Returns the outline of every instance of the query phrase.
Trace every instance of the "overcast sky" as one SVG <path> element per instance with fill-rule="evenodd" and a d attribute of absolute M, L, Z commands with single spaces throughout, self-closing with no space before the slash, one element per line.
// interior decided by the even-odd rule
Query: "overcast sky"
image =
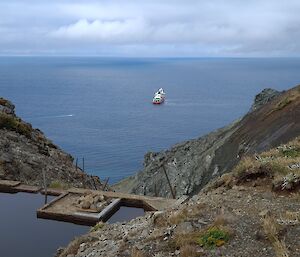
<path fill-rule="evenodd" d="M 246 57 L 250 56 L 300 56 L 300 0 L 209 0 L 205 1 L 195 0 L 69 0 L 0 0 L 0 55 L 76 55 L 117 56 L 192 56 L 196 57 L 207 56 L 215 57 L 220 56 Z"/>

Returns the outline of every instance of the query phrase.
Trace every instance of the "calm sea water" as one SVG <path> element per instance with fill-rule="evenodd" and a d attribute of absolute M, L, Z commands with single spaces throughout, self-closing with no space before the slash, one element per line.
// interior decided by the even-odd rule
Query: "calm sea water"
<path fill-rule="evenodd" d="M 282 90 L 293 86 L 300 82 L 300 59 L 169 59 L 86 58 L 41 58 L 1 57 L 0 62 L 0 95 L 12 100 L 17 105 L 17 114 L 45 132 L 45 134 L 63 149 L 80 159 L 84 157 L 86 170 L 103 178 L 110 177 L 110 182 L 115 182 L 138 171 L 142 166 L 143 156 L 147 151 L 157 151 L 165 149 L 178 142 L 200 136 L 214 129 L 224 126 L 247 112 L 255 95 L 264 88 L 269 87 Z M 152 94 L 160 87 L 164 88 L 167 94 L 167 100 L 165 104 L 158 106 L 151 105 Z"/>

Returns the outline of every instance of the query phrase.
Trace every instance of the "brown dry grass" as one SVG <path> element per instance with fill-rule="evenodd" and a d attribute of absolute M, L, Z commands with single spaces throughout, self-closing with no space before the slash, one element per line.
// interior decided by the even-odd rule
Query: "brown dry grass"
<path fill-rule="evenodd" d="M 267 237 L 271 243 L 273 247 L 276 254 L 276 257 L 289 257 L 289 253 L 285 243 L 284 240 L 280 240 L 279 237 L 280 230 L 280 226 L 272 215 L 267 215 L 267 216 L 263 218 L 263 222 L 262 225 L 265 233 Z"/>
<path fill-rule="evenodd" d="M 195 204 L 191 206 L 188 206 L 182 209 L 172 213 L 169 217 L 168 216 L 167 223 L 170 225 L 176 225 L 189 220 L 193 219 L 198 218 L 204 213 L 205 209 L 206 206 L 203 204 Z"/>
<path fill-rule="evenodd" d="M 153 222 L 154 222 L 155 227 L 166 227 L 172 225 L 177 225 L 183 222 L 198 218 L 204 213 L 205 209 L 205 205 L 203 204 L 197 204 L 190 206 L 186 206 L 181 209 L 174 211 L 168 213 L 168 212 L 165 213 L 156 217 L 155 218 Z"/>
<path fill-rule="evenodd" d="M 131 257 L 145 257 L 144 253 L 141 251 L 135 248 L 133 248 L 131 252 Z"/>
<path fill-rule="evenodd" d="M 225 215 L 222 209 L 220 214 L 216 216 L 212 224 L 209 225 L 205 228 L 201 230 L 193 232 L 179 234 L 175 234 L 173 238 L 169 241 L 169 246 L 172 250 L 177 249 L 181 249 L 186 246 L 195 246 L 193 247 L 199 246 L 199 242 L 200 238 L 213 228 L 218 230 L 223 231 L 231 238 L 234 234 L 232 230 L 228 225 L 230 223 L 229 219 L 226 214 Z"/>
<path fill-rule="evenodd" d="M 279 224 L 290 225 L 295 225 L 300 223 L 300 213 L 298 210 L 297 212 L 293 211 L 287 211 L 282 215 L 279 217 L 281 218 L 277 220 L 281 223 Z"/>
<path fill-rule="evenodd" d="M 180 257 L 198 257 L 202 255 L 194 245 L 191 245 L 187 244 L 180 248 Z"/>
<path fill-rule="evenodd" d="M 233 169 L 233 173 L 234 179 L 231 178 L 230 184 L 233 182 L 237 184 L 242 183 L 260 178 L 267 177 L 271 183 L 274 190 L 287 190 L 291 191 L 297 189 L 300 185 L 300 171 L 299 167 L 300 163 L 300 137 L 298 137 L 288 143 L 255 156 L 248 156 L 242 159 L 237 166 Z M 224 185 L 225 182 L 220 185 Z"/>
<path fill-rule="evenodd" d="M 285 243 L 282 239 L 280 242 L 280 240 L 276 240 L 273 242 L 273 246 L 276 254 L 276 257 L 289 257 L 289 252 Z"/>
<path fill-rule="evenodd" d="M 202 232 L 200 231 L 196 231 L 198 232 L 192 232 L 181 234 L 176 234 L 170 242 L 169 241 L 170 245 L 169 246 L 173 249 L 180 249 L 185 246 L 188 245 L 197 245 L 197 241 L 199 237 L 200 237 Z"/>
<path fill-rule="evenodd" d="M 85 239 L 82 237 L 78 237 L 80 238 L 75 238 L 64 250 L 59 257 L 67 257 L 69 255 L 76 255 L 80 246 L 84 241 L 85 243 Z"/>
<path fill-rule="evenodd" d="M 188 212 L 187 209 L 184 209 L 177 211 L 171 214 L 168 218 L 168 223 L 174 225 L 180 224 L 181 223 L 187 220 L 188 216 Z"/>

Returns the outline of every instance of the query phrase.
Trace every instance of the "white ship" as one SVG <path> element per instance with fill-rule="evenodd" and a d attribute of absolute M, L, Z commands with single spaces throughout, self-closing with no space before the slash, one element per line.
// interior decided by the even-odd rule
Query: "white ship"
<path fill-rule="evenodd" d="M 155 94 L 152 101 L 153 104 L 160 104 L 164 102 L 165 100 L 165 93 L 163 89 L 161 87 Z"/>

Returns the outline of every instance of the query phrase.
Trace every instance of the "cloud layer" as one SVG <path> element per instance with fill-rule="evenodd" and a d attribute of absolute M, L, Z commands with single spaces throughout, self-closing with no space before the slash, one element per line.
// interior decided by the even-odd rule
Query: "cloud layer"
<path fill-rule="evenodd" d="M 20 0 L 3 0 L 0 4 L 0 54 L 4 54 L 87 55 L 130 56 L 300 56 L 300 15 L 300 2 L 296 0 L 285 2 L 277 0 L 255 0 L 246 2 L 241 0 L 212 0 L 208 1 L 194 0 L 167 0 L 163 1 L 153 0 L 134 1 L 124 0 L 83 1 L 54 0 L 50 1 Z"/>

